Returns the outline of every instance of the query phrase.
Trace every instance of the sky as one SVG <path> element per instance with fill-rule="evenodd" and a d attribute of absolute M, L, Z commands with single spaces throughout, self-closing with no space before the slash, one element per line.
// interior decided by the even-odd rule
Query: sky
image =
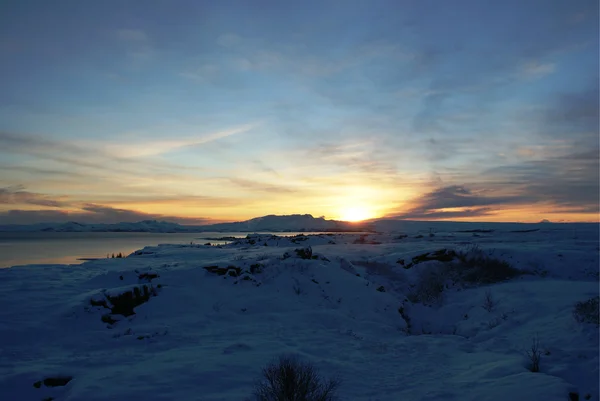
<path fill-rule="evenodd" d="M 269 214 L 305 214 L 350 220 L 383 217 L 423 220 L 487 221 L 599 221 L 599 9 L 598 0 L 370 0 L 270 1 L 138 0 L 70 1 L 4 0 L 0 8 L 0 223 L 139 221 L 145 219 L 163 219 L 188 224 L 242 220 Z"/>

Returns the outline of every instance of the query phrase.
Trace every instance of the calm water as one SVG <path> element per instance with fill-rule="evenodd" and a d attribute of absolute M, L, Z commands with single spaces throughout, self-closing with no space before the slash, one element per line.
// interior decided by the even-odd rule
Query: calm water
<path fill-rule="evenodd" d="M 14 233 L 0 232 L 0 268 L 28 264 L 76 264 L 83 263 L 82 258 L 104 258 L 109 254 L 119 254 L 127 255 L 146 246 L 154 246 L 160 244 L 188 244 L 192 242 L 202 244 L 209 242 L 213 244 L 224 243 L 224 241 L 207 240 L 206 238 L 235 237 L 240 238 L 245 237 L 248 233 L 172 233 L 104 233 L 100 232 L 84 233 L 38 232 L 24 232 Z M 295 235 L 300 233 L 273 233 L 277 235 Z"/>

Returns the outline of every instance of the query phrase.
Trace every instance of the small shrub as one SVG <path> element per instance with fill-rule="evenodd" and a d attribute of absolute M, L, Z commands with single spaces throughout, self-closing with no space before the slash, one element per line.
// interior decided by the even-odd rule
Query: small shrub
<path fill-rule="evenodd" d="M 264 265 L 260 263 L 255 263 L 257 264 L 252 264 L 250 267 L 250 273 L 255 274 L 260 273 L 263 271 Z"/>
<path fill-rule="evenodd" d="M 444 249 L 439 250 L 418 255 L 412 258 L 412 262 L 407 265 L 401 264 L 407 269 L 408 269 L 420 263 L 429 261 L 450 262 L 454 260 L 457 256 L 455 252 L 456 251 Z"/>
<path fill-rule="evenodd" d="M 403 305 L 398 308 L 399 315 L 400 314 L 406 323 L 406 332 L 407 334 L 411 334 L 411 321 L 410 317 L 406 311 Z"/>
<path fill-rule="evenodd" d="M 72 380 L 72 376 L 58 376 L 54 377 L 48 377 L 46 378 L 42 381 L 37 381 L 32 385 L 36 388 L 41 388 L 42 384 L 47 387 L 54 387 L 65 386 Z"/>
<path fill-rule="evenodd" d="M 407 296 L 410 301 L 414 303 L 421 302 L 425 304 L 429 304 L 439 302 L 442 298 L 444 287 L 444 276 L 440 269 L 435 269 L 431 268 L 420 273 L 419 279 L 415 286 L 409 295 Z"/>
<path fill-rule="evenodd" d="M 493 297 L 491 290 L 487 289 L 489 290 L 486 290 L 482 306 L 486 311 L 490 312 L 494 310 L 497 304 Z"/>
<path fill-rule="evenodd" d="M 529 368 L 531 372 L 539 372 L 541 355 L 542 352 L 540 346 L 539 339 L 536 335 L 532 341 L 532 344 L 530 348 L 526 353 L 530 360 L 530 364 Z"/>
<path fill-rule="evenodd" d="M 293 289 L 295 294 L 299 296 L 299 294 L 300 296 L 303 292 L 300 286 L 298 285 L 293 285 Z"/>
<path fill-rule="evenodd" d="M 313 256 L 312 249 L 309 245 L 308 247 L 304 248 L 295 249 L 296 254 L 301 258 L 304 259 L 311 259 Z"/>
<path fill-rule="evenodd" d="M 599 312 L 599 301 L 600 297 L 597 296 L 581 302 L 576 303 L 573 311 L 573 315 L 576 321 L 583 323 L 592 323 L 598 326 L 600 325 Z"/>
<path fill-rule="evenodd" d="M 491 319 L 493 320 L 488 321 L 487 326 L 490 330 L 500 325 L 500 319 L 496 317 L 497 318 Z"/>
<path fill-rule="evenodd" d="M 101 320 L 103 323 L 107 323 L 107 324 L 111 325 L 117 322 L 117 320 L 113 319 L 110 314 L 104 314 L 106 315 L 102 315 Z"/>
<path fill-rule="evenodd" d="M 337 399 L 335 393 L 341 382 L 335 379 L 322 379 L 317 371 L 311 364 L 298 361 L 295 357 L 289 356 L 281 356 L 278 361 L 275 361 L 263 368 L 262 374 L 263 378 L 255 385 L 254 394 L 255 401 L 332 401 Z"/>
<path fill-rule="evenodd" d="M 141 280 L 146 280 L 149 282 L 150 282 L 154 279 L 159 277 L 159 275 L 155 273 L 143 273 L 138 275 L 138 279 Z"/>
<path fill-rule="evenodd" d="M 515 268 L 506 261 L 487 255 L 482 250 L 476 249 L 470 252 L 459 252 L 456 255 L 460 262 L 456 268 L 458 273 L 465 282 L 477 284 L 488 284 L 500 282 L 522 275 L 524 273 Z"/>
<path fill-rule="evenodd" d="M 242 269 L 238 267 L 231 265 L 230 265 L 226 267 L 212 266 L 204 266 L 203 268 L 209 272 L 212 273 L 222 276 L 228 275 L 233 277 L 237 277 L 241 275 L 242 273 Z"/>

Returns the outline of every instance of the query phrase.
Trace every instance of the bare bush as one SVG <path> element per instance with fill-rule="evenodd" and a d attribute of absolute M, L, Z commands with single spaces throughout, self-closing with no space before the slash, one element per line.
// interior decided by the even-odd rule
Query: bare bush
<path fill-rule="evenodd" d="M 597 296 L 581 302 L 576 303 L 573 311 L 573 315 L 576 320 L 581 323 L 592 323 L 596 325 L 596 326 L 600 325 L 599 310 L 599 301 L 600 297 Z"/>
<path fill-rule="evenodd" d="M 293 279 L 295 283 L 293 286 L 294 293 L 299 296 L 303 293 L 303 291 L 298 280 L 295 278 Z"/>
<path fill-rule="evenodd" d="M 464 282 L 476 284 L 490 284 L 505 281 L 519 276 L 524 273 L 506 261 L 497 258 L 487 254 L 484 251 L 474 247 L 471 251 L 456 253 L 459 263 L 456 267 L 458 273 Z"/>
<path fill-rule="evenodd" d="M 494 299 L 492 293 L 490 289 L 487 289 L 483 300 L 482 306 L 486 311 L 491 312 L 495 309 L 497 303 Z"/>
<path fill-rule="evenodd" d="M 337 399 L 335 393 L 341 382 L 335 379 L 329 379 L 325 380 L 321 378 L 317 370 L 309 363 L 301 362 L 292 356 L 280 356 L 278 360 L 270 363 L 262 370 L 262 379 L 255 385 L 254 396 L 256 401 L 332 401 Z"/>
<path fill-rule="evenodd" d="M 542 353 L 538 336 L 537 335 L 533 338 L 531 348 L 525 352 L 530 360 L 530 366 L 529 368 L 531 372 L 539 372 L 541 355 Z"/>

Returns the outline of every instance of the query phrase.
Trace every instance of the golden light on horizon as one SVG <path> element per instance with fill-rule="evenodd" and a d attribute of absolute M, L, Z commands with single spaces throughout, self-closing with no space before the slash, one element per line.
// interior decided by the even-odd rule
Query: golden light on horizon
<path fill-rule="evenodd" d="M 363 206 L 354 206 L 352 207 L 343 208 L 340 212 L 340 220 L 344 221 L 353 222 L 357 222 L 369 219 L 375 217 L 371 210 L 367 207 Z"/>

